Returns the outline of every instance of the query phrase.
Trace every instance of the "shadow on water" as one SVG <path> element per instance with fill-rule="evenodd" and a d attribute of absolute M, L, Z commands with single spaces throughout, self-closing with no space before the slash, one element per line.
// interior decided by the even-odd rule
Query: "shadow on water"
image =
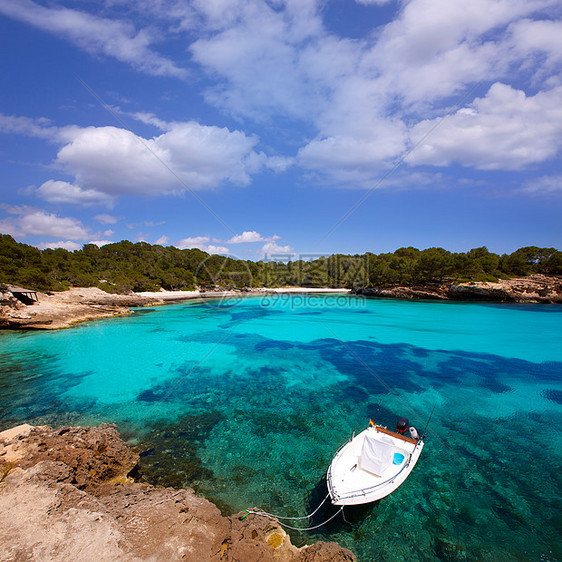
<path fill-rule="evenodd" d="M 332 504 L 329 496 L 326 500 L 328 493 L 326 477 L 325 474 L 318 482 L 311 492 L 307 504 L 307 512 L 312 513 L 321 505 L 314 515 L 308 519 L 308 526 L 312 527 L 318 525 L 322 525 L 314 532 L 326 537 L 348 530 L 352 527 L 362 523 L 365 519 L 375 513 L 379 502 L 375 502 L 354 506 L 345 506 L 339 515 L 335 515 L 341 510 L 341 506 L 336 506 Z"/>

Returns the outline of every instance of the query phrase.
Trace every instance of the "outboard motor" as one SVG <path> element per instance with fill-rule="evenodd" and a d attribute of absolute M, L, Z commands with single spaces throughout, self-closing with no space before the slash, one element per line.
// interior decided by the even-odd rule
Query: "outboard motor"
<path fill-rule="evenodd" d="M 416 428 L 412 426 L 412 427 L 409 428 L 409 433 L 411 438 L 417 440 L 421 439 L 420 438 L 419 434 L 416 429 Z"/>
<path fill-rule="evenodd" d="M 408 419 L 405 417 L 400 417 L 397 422 L 396 430 L 398 434 L 404 435 L 408 429 Z"/>

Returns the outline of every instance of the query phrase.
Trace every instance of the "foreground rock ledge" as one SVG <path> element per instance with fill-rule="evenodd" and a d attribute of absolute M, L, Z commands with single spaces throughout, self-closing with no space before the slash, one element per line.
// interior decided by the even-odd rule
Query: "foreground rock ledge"
<path fill-rule="evenodd" d="M 179 490 L 136 483 L 126 476 L 138 461 L 138 455 L 122 440 L 113 425 L 103 424 L 98 427 L 36 427 L 24 425 L 0 433 L 0 559 L 19 561 L 71 560 L 76 561 L 176 561 L 289 561 L 294 562 L 331 561 L 340 562 L 356 560 L 352 553 L 336 544 L 321 542 L 299 549 L 292 545 L 289 538 L 275 521 L 250 515 L 241 522 L 237 516 L 223 517 L 215 505 L 195 495 L 192 490 Z"/>

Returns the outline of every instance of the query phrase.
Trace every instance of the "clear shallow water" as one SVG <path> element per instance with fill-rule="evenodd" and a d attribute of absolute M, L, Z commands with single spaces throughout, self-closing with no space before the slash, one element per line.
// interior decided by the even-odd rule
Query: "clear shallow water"
<path fill-rule="evenodd" d="M 281 514 L 302 515 L 317 506 L 326 494 L 324 475 L 335 450 L 372 418 L 391 427 L 402 414 L 421 430 L 435 405 L 423 455 L 408 481 L 392 495 L 365 509 L 356 510 L 315 533 L 293 533 L 294 543 L 334 539 L 355 552 L 360 560 L 562 560 L 561 530 L 562 362 L 562 306 L 507 305 L 390 301 L 328 296 L 284 296 L 219 302 L 194 302 L 138 311 L 134 316 L 90 323 L 59 332 L 0 333 L 0 426 L 5 427 L 18 423 L 84 423 L 115 422 L 125 436 L 149 451 L 141 460 L 146 479 L 164 484 L 192 486 L 232 512 L 255 506 Z M 331 513 L 324 509 L 315 523 Z"/>

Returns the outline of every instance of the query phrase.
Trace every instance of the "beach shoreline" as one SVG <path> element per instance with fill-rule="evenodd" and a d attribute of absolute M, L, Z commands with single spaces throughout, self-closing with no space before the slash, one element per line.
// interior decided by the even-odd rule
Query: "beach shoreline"
<path fill-rule="evenodd" d="M 129 315 L 134 307 L 156 306 L 200 299 L 236 299 L 257 296 L 286 295 L 320 295 L 353 294 L 363 297 L 412 300 L 474 301 L 524 303 L 562 303 L 562 281 L 561 277 L 536 274 L 523 278 L 517 278 L 495 282 L 429 284 L 422 286 L 398 286 L 387 288 L 361 288 L 353 290 L 347 288 L 305 287 L 288 286 L 275 288 L 253 288 L 219 291 L 169 291 L 165 290 L 124 294 L 110 294 L 96 287 L 77 287 L 56 293 L 37 293 L 37 302 L 25 304 L 4 291 L 0 305 L 0 329 L 35 329 L 50 330 L 66 328 L 85 321 Z"/>
<path fill-rule="evenodd" d="M 0 329 L 32 329 L 51 330 L 67 328 L 79 323 L 98 319 L 130 315 L 132 307 L 155 306 L 198 299 L 229 299 L 263 295 L 282 294 L 349 294 L 350 289 L 313 288 L 303 287 L 265 288 L 249 289 L 245 291 L 236 290 L 224 291 L 165 291 L 132 293 L 123 295 L 107 293 L 97 287 L 73 288 L 57 293 L 37 293 L 38 301 L 26 305 L 4 292 L 0 313 Z"/>

